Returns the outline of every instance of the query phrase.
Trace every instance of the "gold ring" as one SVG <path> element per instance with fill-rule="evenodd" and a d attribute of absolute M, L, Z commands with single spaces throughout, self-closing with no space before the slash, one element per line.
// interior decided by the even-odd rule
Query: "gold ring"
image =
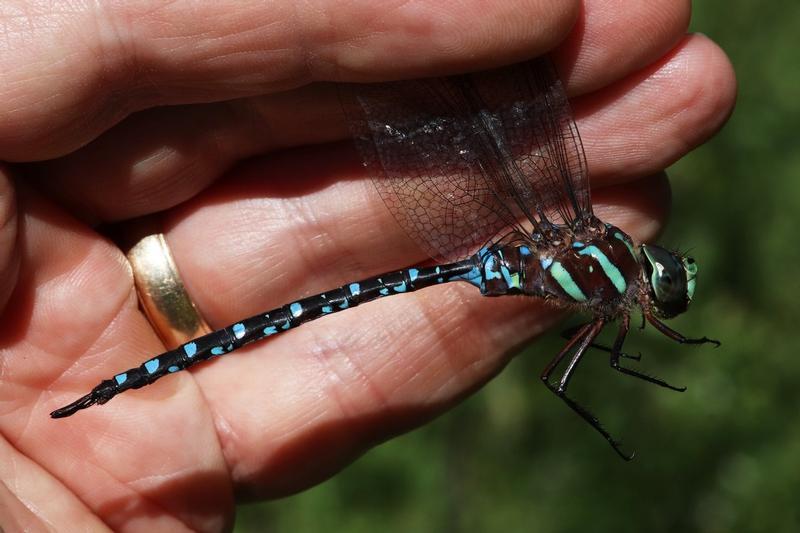
<path fill-rule="evenodd" d="M 212 331 L 195 306 L 189 296 L 163 234 L 159 233 L 146 236 L 131 247 L 127 254 L 133 273 L 134 281 L 140 304 L 153 328 L 168 349 L 172 349 L 192 339 Z"/>

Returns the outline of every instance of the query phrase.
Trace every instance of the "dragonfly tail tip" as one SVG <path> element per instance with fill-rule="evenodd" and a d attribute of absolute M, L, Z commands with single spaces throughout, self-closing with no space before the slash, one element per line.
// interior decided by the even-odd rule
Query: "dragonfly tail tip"
<path fill-rule="evenodd" d="M 51 418 L 57 419 L 58 418 L 62 418 L 70 416 L 80 410 L 85 409 L 97 403 L 97 399 L 93 393 L 90 393 L 71 403 L 65 406 L 55 410 L 50 413 Z"/>

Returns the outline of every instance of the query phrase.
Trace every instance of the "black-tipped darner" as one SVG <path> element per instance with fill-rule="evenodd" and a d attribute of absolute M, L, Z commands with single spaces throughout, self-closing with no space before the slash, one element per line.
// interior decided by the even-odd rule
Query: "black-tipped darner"
<path fill-rule="evenodd" d="M 581 358 L 603 328 L 612 321 L 619 322 L 619 331 L 609 351 L 613 369 L 675 390 L 665 382 L 619 364 L 632 310 L 640 307 L 645 319 L 664 335 L 683 344 L 718 343 L 706 338 L 688 339 L 660 322 L 684 312 L 693 297 L 697 267 L 692 259 L 653 245 L 635 245 L 627 234 L 593 216 L 584 152 L 564 89 L 549 59 L 543 59 L 476 74 L 343 88 L 343 102 L 358 148 L 386 205 L 403 228 L 438 264 L 400 270 L 359 281 L 273 309 L 193 340 L 100 383 L 88 395 L 50 414 L 55 418 L 66 417 L 92 405 L 104 403 L 125 390 L 139 388 L 212 357 L 226 354 L 248 343 L 286 331 L 314 319 L 385 296 L 410 292 L 441 283 L 460 281 L 476 285 L 484 296 L 519 294 L 543 298 L 561 306 L 591 313 L 593 320 L 575 330 L 567 344 L 546 367 L 540 379 L 603 436 L 622 457 L 629 458 L 593 415 L 566 394 L 569 381 Z M 571 353 L 567 367 L 557 384 L 549 383 L 552 372 Z"/>

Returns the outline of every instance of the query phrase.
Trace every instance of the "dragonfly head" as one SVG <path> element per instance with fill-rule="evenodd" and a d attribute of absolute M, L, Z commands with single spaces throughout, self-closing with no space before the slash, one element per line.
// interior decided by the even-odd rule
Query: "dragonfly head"
<path fill-rule="evenodd" d="M 697 270 L 697 265 L 693 258 L 682 256 L 658 246 L 642 244 L 640 257 L 645 276 L 645 280 L 650 293 L 650 298 L 656 314 L 662 318 L 671 318 L 685 312 L 694 294 Z"/>

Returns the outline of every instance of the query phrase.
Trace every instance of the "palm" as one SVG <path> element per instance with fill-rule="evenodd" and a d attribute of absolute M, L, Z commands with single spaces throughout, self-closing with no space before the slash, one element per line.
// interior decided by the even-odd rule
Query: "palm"
<path fill-rule="evenodd" d="M 282 94 L 183 107 L 161 108 L 134 115 L 81 149 L 82 140 L 66 138 L 31 155 L 29 144 L 6 146 L 7 160 L 65 156 L 24 169 L 37 173 L 36 188 L 18 187 L 19 238 L 0 240 L 8 301 L 0 326 L 3 455 L 15 461 L 19 488 L 10 499 L 40 501 L 41 514 L 31 517 L 7 504 L 15 520 L 102 520 L 114 527 L 154 523 L 218 530 L 231 518 L 235 494 L 262 497 L 287 494 L 323 480 L 371 445 L 434 416 L 500 370 L 512 349 L 545 327 L 554 317 L 535 302 L 519 299 L 482 299 L 468 287 L 443 286 L 366 305 L 307 325 L 207 365 L 165 379 L 64 420 L 50 420 L 48 412 L 86 392 L 99 381 L 164 350 L 137 305 L 129 271 L 121 251 L 81 220 L 119 223 L 160 211 L 162 227 L 193 301 L 214 327 L 350 280 L 407 265 L 423 259 L 391 219 L 345 144 L 318 145 L 347 136 L 331 88 L 319 86 Z M 657 70 L 631 75 L 631 65 L 656 61 L 652 50 L 617 70 L 589 60 L 581 67 L 590 73 L 571 81 L 572 92 L 589 93 L 576 106 L 595 185 L 654 173 L 710 134 L 727 113 L 733 82 L 721 55 L 702 67 L 716 70 L 722 87 L 719 98 L 708 99 L 677 120 L 672 110 L 676 98 L 637 94 L 637 81 L 658 84 Z M 598 214 L 642 237 L 651 237 L 662 213 L 663 179 L 611 188 L 595 193 Z M 663 62 L 718 52 L 709 41 L 693 37 Z M 218 179 L 235 160 L 290 145 L 293 149 L 238 165 Z M 666 82 L 667 89 L 683 82 L 690 92 L 704 85 L 699 73 Z M 648 137 L 642 141 L 642 98 L 649 98 Z M 279 137 L 254 136 L 253 120 Z M 419 67 L 399 66 L 399 74 L 421 73 Z M 155 156 L 169 146 L 167 163 Z M 64 108 L 60 119 L 68 123 L 70 110 Z M 106 128 L 98 118 L 96 134 Z M 42 190 L 56 201 L 42 200 Z M 13 224 L 2 230 L 13 236 Z"/>

